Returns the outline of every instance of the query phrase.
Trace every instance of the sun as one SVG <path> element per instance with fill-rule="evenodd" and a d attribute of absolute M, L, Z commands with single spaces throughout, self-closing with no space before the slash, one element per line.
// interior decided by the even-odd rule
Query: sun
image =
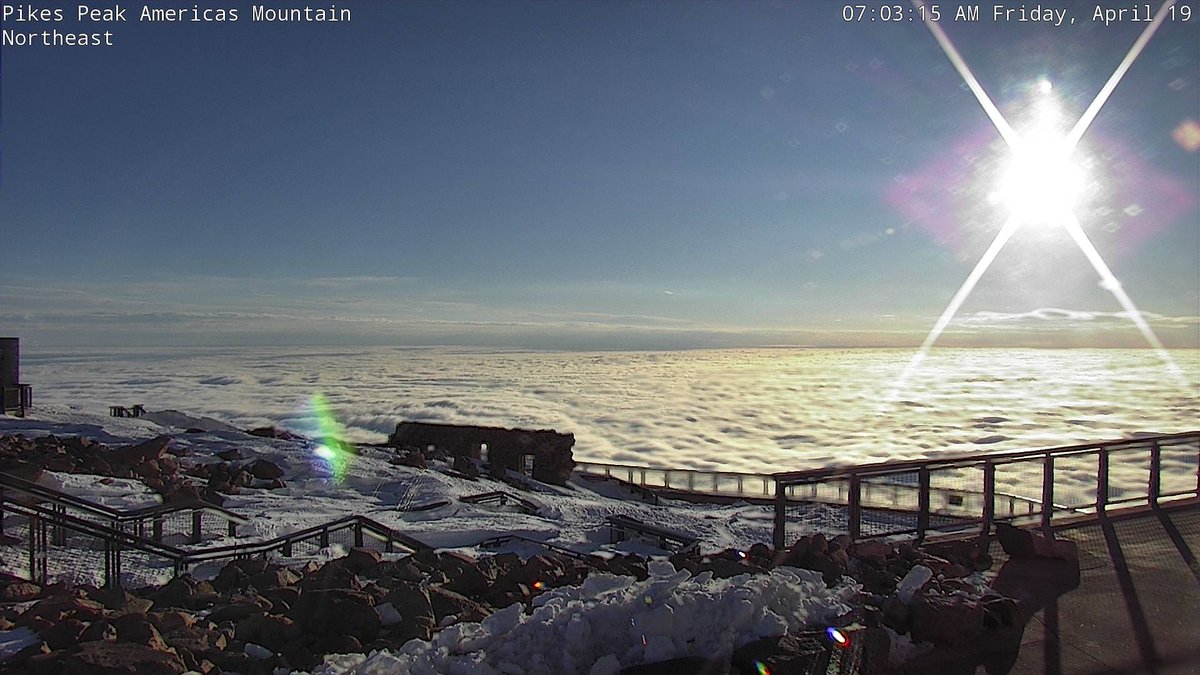
<path fill-rule="evenodd" d="M 1077 204 L 1083 192 L 1086 177 L 1081 166 L 1072 158 L 1074 147 L 1062 129 L 1062 115 L 1055 100 L 1051 97 L 1052 87 L 1048 81 L 1042 80 L 1038 86 L 1040 97 L 1036 104 L 1032 123 L 1023 131 L 1012 145 L 1010 158 L 1001 176 L 997 197 L 1010 211 L 1012 216 L 1021 220 L 1024 224 L 1049 226 L 1063 221 Z"/>

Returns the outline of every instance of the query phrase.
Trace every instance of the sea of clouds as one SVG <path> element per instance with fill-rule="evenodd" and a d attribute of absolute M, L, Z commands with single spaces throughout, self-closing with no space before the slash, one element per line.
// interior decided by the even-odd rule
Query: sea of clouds
<path fill-rule="evenodd" d="M 27 345 L 22 356 L 22 380 L 34 386 L 35 400 L 102 413 L 111 405 L 144 404 L 148 410 L 178 409 L 247 427 L 271 424 L 315 434 L 313 396 L 321 394 L 351 441 L 382 441 L 401 420 L 555 429 L 576 435 L 576 459 L 677 468 L 760 472 L 877 461 L 942 453 L 1060 445 L 1147 433 L 1192 430 L 1200 424 L 1200 350 L 1171 352 L 1186 381 L 1172 378 L 1157 355 L 1149 350 L 936 349 L 891 401 L 886 399 L 912 355 L 912 350 L 763 349 L 654 352 L 547 352 L 418 348 L 257 348 L 42 351 Z"/>

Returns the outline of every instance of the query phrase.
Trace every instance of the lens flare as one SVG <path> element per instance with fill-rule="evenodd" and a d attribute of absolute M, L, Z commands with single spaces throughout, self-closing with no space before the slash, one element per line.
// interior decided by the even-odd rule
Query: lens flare
<path fill-rule="evenodd" d="M 315 423 L 319 444 L 312 452 L 327 466 L 334 482 L 339 483 L 343 480 L 352 454 L 345 449 L 344 433 L 341 426 L 336 420 L 327 402 L 322 394 L 314 393 L 310 400 L 310 406 Z"/>
<path fill-rule="evenodd" d="M 755 667 L 758 675 L 770 675 L 771 672 L 769 667 L 765 664 L 760 661 L 755 661 Z"/>
<path fill-rule="evenodd" d="M 834 644 L 842 648 L 848 648 L 850 645 L 850 640 L 848 636 L 835 627 L 829 627 L 826 631 L 827 635 Z"/>

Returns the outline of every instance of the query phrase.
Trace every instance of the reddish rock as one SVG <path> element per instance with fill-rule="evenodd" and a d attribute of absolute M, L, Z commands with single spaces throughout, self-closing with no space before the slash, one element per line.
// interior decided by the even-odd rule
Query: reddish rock
<path fill-rule="evenodd" d="M 299 624 L 305 631 L 321 635 L 330 633 L 352 635 L 365 643 L 377 637 L 381 626 L 379 613 L 371 603 L 371 597 L 362 592 L 342 589 L 304 590 L 289 612 L 290 617 Z"/>
<path fill-rule="evenodd" d="M 157 460 L 165 453 L 171 442 L 171 437 L 167 434 L 147 441 L 133 445 L 125 446 L 111 450 L 108 457 L 109 463 L 131 467 L 141 464 L 150 460 Z"/>
<path fill-rule="evenodd" d="M 430 600 L 436 619 L 440 621 L 450 615 L 457 616 L 460 621 L 480 621 L 492 613 L 491 609 L 456 592 L 436 586 L 431 586 L 428 590 Z"/>
<path fill-rule="evenodd" d="M 348 570 L 356 574 L 360 574 L 372 568 L 381 562 L 383 558 L 382 553 L 376 550 L 362 547 L 356 547 L 351 549 L 348 553 L 342 560 L 344 567 Z"/>
<path fill-rule="evenodd" d="M 99 640 L 115 641 L 117 638 L 117 632 L 115 627 L 107 621 L 103 620 L 98 620 L 90 623 L 78 637 L 77 642 L 85 642 Z"/>
<path fill-rule="evenodd" d="M 297 583 L 301 579 L 300 575 L 293 571 L 285 568 L 280 569 L 264 571 L 249 578 L 248 583 L 260 591 L 271 589 L 283 588 Z"/>
<path fill-rule="evenodd" d="M 185 574 L 171 580 L 152 595 L 155 608 L 168 608 L 203 609 L 215 601 L 218 597 L 211 583 L 194 579 L 191 575 Z"/>
<path fill-rule="evenodd" d="M 29 670 L 36 673 L 58 673 L 62 675 L 181 675 L 187 668 L 176 654 L 151 648 L 141 644 L 99 641 L 85 642 L 71 651 L 58 651 L 32 658 L 28 662 Z"/>
<path fill-rule="evenodd" d="M 961 596 L 950 596 L 934 595 L 926 593 L 914 598 L 911 608 L 911 618 L 910 633 L 914 641 L 953 646 L 966 644 L 980 636 L 983 631 L 983 608 L 980 602 Z"/>
<path fill-rule="evenodd" d="M 31 582 L 15 582 L 4 587 L 0 592 L 0 602 L 7 603 L 16 603 L 25 602 L 36 599 L 41 596 L 42 591 L 40 586 Z"/>
<path fill-rule="evenodd" d="M 271 426 L 252 429 L 246 432 L 250 435 L 266 438 L 289 440 L 295 440 L 300 438 L 293 433 Z"/>
<path fill-rule="evenodd" d="M 437 624 L 437 618 L 431 602 L 430 594 L 426 589 L 414 584 L 400 584 L 385 597 L 385 602 L 390 602 L 400 615 L 402 619 L 400 624 L 392 627 L 393 634 L 404 641 L 415 637 L 426 640 L 430 639 L 433 629 Z"/>
<path fill-rule="evenodd" d="M 786 635 L 778 637 L 764 638 L 751 642 L 736 649 L 731 658 L 731 663 L 735 672 L 750 673 L 763 672 L 764 667 L 769 673 L 809 673 L 815 670 L 825 653 L 825 646 L 816 638 L 804 638 L 792 635 Z"/>
<path fill-rule="evenodd" d="M 1004 523 L 999 523 L 996 527 L 996 534 L 1004 551 L 1013 558 L 1043 558 L 1058 559 L 1079 562 L 1076 547 L 1072 542 L 1054 539 Z"/>
<path fill-rule="evenodd" d="M 141 614 L 127 614 L 110 621 L 117 632 L 117 642 L 132 642 L 158 650 L 166 650 L 167 646 L 158 630 L 154 626 L 147 615 Z"/>
<path fill-rule="evenodd" d="M 263 459 L 258 459 L 242 468 L 255 478 L 263 480 L 272 480 L 280 478 L 284 475 L 284 470 L 273 462 Z"/>
<path fill-rule="evenodd" d="M 330 654 L 345 654 L 358 653 L 363 651 L 362 643 L 352 635 L 330 633 L 319 638 L 314 646 L 317 653 Z"/>
<path fill-rule="evenodd" d="M 468 596 L 473 596 L 486 592 L 495 580 L 487 578 L 481 571 L 478 561 L 468 556 L 452 552 L 440 555 L 439 567 L 446 576 L 448 581 L 442 585 L 447 589 Z"/>
<path fill-rule="evenodd" d="M 59 596 L 42 600 L 20 615 L 16 620 L 17 624 L 35 627 L 35 621 L 40 620 L 55 623 L 68 618 L 72 618 L 86 622 L 101 619 L 104 615 L 104 607 L 99 603 L 83 598 L 71 596 Z"/>
<path fill-rule="evenodd" d="M 303 590 L 307 591 L 311 589 L 341 589 L 360 590 L 362 585 L 355 573 L 346 567 L 343 558 L 327 562 L 314 572 L 306 574 L 300 583 Z"/>
<path fill-rule="evenodd" d="M 260 614 L 249 617 L 237 624 L 236 635 L 237 640 L 258 644 L 274 652 L 279 652 L 288 644 L 301 637 L 302 631 L 295 621 L 285 616 Z"/>
<path fill-rule="evenodd" d="M 81 642 L 80 638 L 88 625 L 74 618 L 68 618 L 55 624 L 40 634 L 41 639 L 53 650 L 65 649 Z"/>
<path fill-rule="evenodd" d="M 161 634 L 168 634 L 181 629 L 193 626 L 196 622 L 196 618 L 190 614 L 185 612 L 172 610 L 170 611 L 164 611 L 152 612 L 148 614 L 149 619 L 155 626 Z"/>

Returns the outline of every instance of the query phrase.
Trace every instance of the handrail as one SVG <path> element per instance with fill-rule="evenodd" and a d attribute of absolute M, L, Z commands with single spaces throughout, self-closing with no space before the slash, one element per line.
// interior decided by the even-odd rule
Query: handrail
<path fill-rule="evenodd" d="M 874 480 L 895 476 L 916 477 L 916 482 L 881 483 L 894 490 L 900 484 L 910 486 L 917 502 L 902 511 L 916 516 L 915 527 L 884 519 L 885 527 L 897 526 L 886 534 L 914 534 L 923 538 L 928 531 L 937 530 L 932 517 L 948 515 L 934 508 L 929 497 L 942 491 L 980 497 L 969 504 L 957 504 L 951 515 L 979 523 L 981 544 L 987 540 L 994 522 L 1037 516 L 1043 529 L 1049 530 L 1056 515 L 1064 513 L 1102 513 L 1108 508 L 1144 503 L 1155 505 L 1170 498 L 1200 498 L 1200 475 L 1169 476 L 1176 484 L 1181 477 L 1185 484 L 1164 490 L 1163 449 L 1184 450 L 1200 468 L 1200 431 L 1194 431 L 1035 450 L 1019 450 L 807 470 L 775 473 L 775 517 L 773 543 L 777 549 L 785 546 L 789 506 L 813 500 L 792 492 L 795 486 L 810 486 L 815 497 L 820 486 L 829 486 L 833 480 L 838 487 L 836 504 L 845 506 L 847 532 L 853 539 L 863 533 L 865 511 L 885 509 L 868 492 L 881 484 Z M 1088 458 L 1096 463 L 1094 481 L 1075 488 L 1075 494 L 1091 495 L 1087 501 L 1066 505 L 1055 499 L 1055 460 L 1072 457 Z M 998 490 L 997 468 L 1022 464 L 1027 471 L 1041 473 L 1041 498 L 1013 495 Z M 1110 455 L 1118 454 L 1123 460 L 1129 461 L 1128 453 L 1138 453 L 1135 460 L 1148 466 L 1148 480 L 1124 478 L 1120 483 L 1110 483 Z M 963 470 L 972 470 L 964 476 L 973 482 L 981 479 L 982 483 L 969 490 L 932 487 L 931 476 L 936 472 L 948 472 L 961 479 Z M 998 497 L 1010 500 L 1009 514 L 997 513 Z M 1016 513 L 1010 506 L 1017 499 L 1028 506 L 1026 513 Z M 878 516 L 873 526 L 879 528 Z"/>
<path fill-rule="evenodd" d="M 291 532 L 266 541 L 252 542 L 188 551 L 184 562 L 185 566 L 198 562 L 215 559 L 245 557 L 286 547 L 313 537 L 355 527 L 359 527 L 385 540 L 390 539 L 414 551 L 431 548 L 427 544 L 384 525 L 365 516 L 351 515 L 322 524 Z"/>
<path fill-rule="evenodd" d="M 955 466 L 963 464 L 988 462 L 997 465 L 1025 459 L 1042 457 L 1049 453 L 1057 457 L 1075 454 L 1083 454 L 1116 446 L 1129 446 L 1148 445 L 1154 442 L 1168 442 L 1174 440 L 1197 440 L 1200 436 L 1200 430 L 1176 433 L 1080 444 L 1043 449 L 1023 449 L 999 450 L 989 453 L 970 453 L 942 457 L 820 468 L 770 474 L 774 479 L 788 482 L 811 479 L 840 477 L 853 473 L 863 476 L 879 473 L 893 473 L 907 469 L 914 470 L 926 467 L 933 469 Z"/>
<path fill-rule="evenodd" d="M 134 522 L 155 516 L 164 515 L 180 511 L 203 510 L 220 516 L 226 520 L 239 524 L 250 522 L 247 518 L 216 504 L 203 500 L 191 500 L 153 505 L 136 509 L 122 510 L 101 504 L 14 476 L 5 472 L 0 472 L 0 486 L 16 491 L 93 514 L 118 523 Z"/>
<path fill-rule="evenodd" d="M 93 521 L 69 515 L 59 511 L 4 498 L 0 495 L 0 504 L 3 504 L 7 515 L 13 512 L 28 516 L 41 518 L 50 524 L 67 526 L 76 531 L 103 539 L 150 554 L 168 558 L 175 561 L 187 555 L 187 551 L 166 543 L 147 538 L 125 530 L 100 524 Z"/>

